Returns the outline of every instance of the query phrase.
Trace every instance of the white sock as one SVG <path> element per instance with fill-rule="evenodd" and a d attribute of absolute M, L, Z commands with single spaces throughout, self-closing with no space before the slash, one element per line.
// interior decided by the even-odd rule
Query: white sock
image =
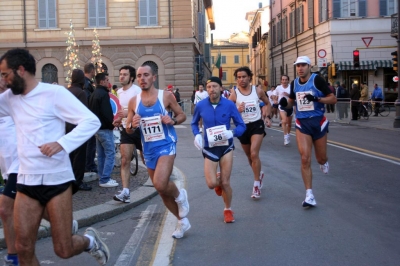
<path fill-rule="evenodd" d="M 254 186 L 260 187 L 260 181 L 254 181 Z"/>
<path fill-rule="evenodd" d="M 83 235 L 88 238 L 90 242 L 88 247 L 87 250 L 91 250 L 93 248 L 94 244 L 94 237 L 87 234 Z"/>
<path fill-rule="evenodd" d="M 231 210 L 231 208 L 224 208 L 224 210 Z"/>
<path fill-rule="evenodd" d="M 313 195 L 312 189 L 306 189 L 306 195 Z"/>
<path fill-rule="evenodd" d="M 129 188 L 123 188 L 122 193 L 126 195 L 129 195 Z"/>
<path fill-rule="evenodd" d="M 180 191 L 180 193 L 176 199 L 178 201 L 184 200 L 183 199 L 183 195 Z"/>

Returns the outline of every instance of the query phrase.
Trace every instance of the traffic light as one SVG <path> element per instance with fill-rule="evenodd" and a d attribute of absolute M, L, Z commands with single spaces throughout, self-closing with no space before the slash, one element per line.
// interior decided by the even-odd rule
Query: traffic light
<path fill-rule="evenodd" d="M 332 61 L 331 68 L 332 66 L 331 73 L 332 77 L 335 77 L 336 75 L 335 63 L 333 62 Z"/>
<path fill-rule="evenodd" d="M 330 64 L 328 67 L 328 78 L 329 80 L 332 79 L 332 67 Z"/>
<path fill-rule="evenodd" d="M 354 68 L 358 68 L 360 67 L 359 54 L 359 50 L 353 50 L 353 66 Z"/>
<path fill-rule="evenodd" d="M 390 54 L 393 56 L 392 61 L 393 59 L 393 70 L 396 71 L 398 70 L 397 51 L 395 51 Z"/>

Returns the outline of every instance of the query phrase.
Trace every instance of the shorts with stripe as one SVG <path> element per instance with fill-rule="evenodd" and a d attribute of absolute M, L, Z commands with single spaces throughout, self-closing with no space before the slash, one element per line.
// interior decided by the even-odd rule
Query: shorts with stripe
<path fill-rule="evenodd" d="M 324 116 L 316 116 L 318 117 L 304 118 L 301 119 L 297 118 L 296 120 L 296 124 L 295 126 L 301 133 L 312 136 L 312 140 L 317 140 L 323 137 L 327 133 L 329 132 L 328 125 L 329 127 L 329 123 L 328 119 Z"/>
<path fill-rule="evenodd" d="M 292 116 L 293 112 L 293 108 L 284 108 L 279 105 L 279 110 L 285 112 L 287 113 L 285 114 L 289 117 L 290 116 Z"/>
<path fill-rule="evenodd" d="M 26 195 L 29 197 L 34 199 L 38 201 L 42 206 L 46 206 L 47 203 L 54 197 L 60 194 L 61 194 L 69 188 L 74 181 L 69 181 L 63 184 L 53 185 L 34 185 L 30 186 L 30 185 L 17 184 L 17 191 Z M 71 195 L 72 197 L 72 193 L 71 191 Z"/>
<path fill-rule="evenodd" d="M 234 145 L 232 141 L 232 144 L 228 146 L 217 146 L 209 148 L 205 147 L 203 149 L 202 154 L 203 152 L 203 157 L 208 159 L 214 162 L 219 162 L 222 157 L 229 152 L 234 150 Z"/>
<path fill-rule="evenodd" d="M 265 125 L 263 121 L 262 119 L 252 122 L 246 124 L 246 129 L 242 136 L 238 137 L 240 143 L 245 145 L 251 143 L 251 139 L 252 135 L 259 135 L 263 134 L 263 138 L 266 135 L 265 130 Z"/>
<path fill-rule="evenodd" d="M 12 173 L 8 175 L 8 179 L 4 180 L 5 184 L 5 189 L 4 187 L 3 195 L 8 197 L 12 199 L 15 199 L 16 195 L 16 191 L 17 191 L 16 187 L 17 181 L 17 175 L 16 173 Z"/>
<path fill-rule="evenodd" d="M 145 154 L 147 153 L 143 153 L 145 162 L 146 167 L 150 169 L 155 170 L 158 160 L 161 156 L 176 155 L 176 144 L 177 143 L 173 142 L 171 143 L 163 146 L 159 146 L 151 150 L 151 153 Z"/>

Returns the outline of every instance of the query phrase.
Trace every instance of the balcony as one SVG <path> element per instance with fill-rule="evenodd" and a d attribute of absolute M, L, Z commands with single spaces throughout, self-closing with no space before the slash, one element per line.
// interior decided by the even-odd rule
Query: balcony
<path fill-rule="evenodd" d="M 398 34 L 398 15 L 397 13 L 392 15 L 391 16 L 391 37 L 396 38 L 397 38 Z"/>

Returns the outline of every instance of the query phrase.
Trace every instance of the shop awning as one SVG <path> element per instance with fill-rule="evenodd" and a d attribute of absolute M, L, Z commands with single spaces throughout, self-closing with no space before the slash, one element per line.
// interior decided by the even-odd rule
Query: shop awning
<path fill-rule="evenodd" d="M 353 63 L 352 61 L 340 61 L 339 64 L 339 70 L 343 71 L 350 70 L 375 70 L 376 68 L 375 61 L 371 60 L 372 61 L 360 61 L 360 67 L 358 68 L 354 68 Z"/>
<path fill-rule="evenodd" d="M 393 63 L 392 60 L 376 60 L 375 63 L 376 68 L 391 68 L 393 67 Z"/>

